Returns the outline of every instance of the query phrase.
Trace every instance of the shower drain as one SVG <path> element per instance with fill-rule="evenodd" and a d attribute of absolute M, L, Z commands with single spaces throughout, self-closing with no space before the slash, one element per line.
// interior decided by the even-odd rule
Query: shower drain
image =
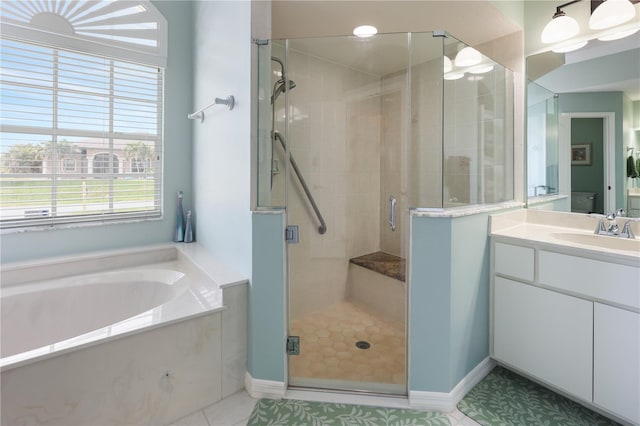
<path fill-rule="evenodd" d="M 369 349 L 371 346 L 369 342 L 365 341 L 357 341 L 355 344 L 357 348 L 362 349 Z"/>

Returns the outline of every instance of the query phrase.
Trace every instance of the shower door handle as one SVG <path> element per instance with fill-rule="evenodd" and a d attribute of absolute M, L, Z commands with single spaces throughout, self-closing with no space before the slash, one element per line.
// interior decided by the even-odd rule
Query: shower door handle
<path fill-rule="evenodd" d="M 397 201 L 396 199 L 392 194 L 389 199 L 389 222 L 388 222 L 390 226 L 392 231 L 395 231 L 396 227 L 396 207 Z"/>

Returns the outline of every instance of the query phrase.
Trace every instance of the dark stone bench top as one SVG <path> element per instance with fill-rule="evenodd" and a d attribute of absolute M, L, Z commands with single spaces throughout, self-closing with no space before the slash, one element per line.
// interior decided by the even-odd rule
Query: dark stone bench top
<path fill-rule="evenodd" d="M 350 259 L 350 263 L 363 267 L 392 278 L 405 282 L 406 270 L 406 262 L 404 258 L 379 251 Z"/>

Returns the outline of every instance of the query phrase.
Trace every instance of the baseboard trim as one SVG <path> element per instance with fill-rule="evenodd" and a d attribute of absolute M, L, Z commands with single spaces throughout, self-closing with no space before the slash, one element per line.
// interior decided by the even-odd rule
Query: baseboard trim
<path fill-rule="evenodd" d="M 257 399 L 261 398 L 278 399 L 283 399 L 286 390 L 284 382 L 273 381 L 269 380 L 256 379 L 251 376 L 249 372 L 246 372 L 245 377 L 245 387 L 250 396 Z"/>
<path fill-rule="evenodd" d="M 442 392 L 409 391 L 409 403 L 412 408 L 422 409 L 445 412 L 449 412 L 455 409 L 459 401 L 493 369 L 497 365 L 494 361 L 487 357 L 464 377 L 454 388 L 451 392 L 446 393 Z"/>
<path fill-rule="evenodd" d="M 340 393 L 323 391 L 287 390 L 284 382 L 258 379 L 253 378 L 248 371 L 245 375 L 245 387 L 250 396 L 254 398 L 260 398 L 281 399 L 285 397 L 297 399 L 344 403 L 347 399 L 351 403 L 369 405 L 376 405 L 401 408 L 413 408 L 445 412 L 449 412 L 455 409 L 458 402 L 496 366 L 495 361 L 487 357 L 470 372 L 449 393 L 438 392 L 409 391 L 408 405 L 407 399 L 395 397 L 378 397 L 366 395 L 349 395 L 345 393 Z"/>

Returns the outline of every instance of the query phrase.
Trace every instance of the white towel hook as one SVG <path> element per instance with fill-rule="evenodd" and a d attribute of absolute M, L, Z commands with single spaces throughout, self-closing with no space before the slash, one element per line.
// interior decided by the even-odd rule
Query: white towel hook
<path fill-rule="evenodd" d="M 214 102 L 201 108 L 193 113 L 187 115 L 187 118 L 192 120 L 199 119 L 203 122 L 204 120 L 204 111 L 209 108 L 215 105 L 226 105 L 229 111 L 234 108 L 235 102 L 234 96 L 230 95 L 228 97 L 223 99 L 221 98 L 215 98 Z"/>

